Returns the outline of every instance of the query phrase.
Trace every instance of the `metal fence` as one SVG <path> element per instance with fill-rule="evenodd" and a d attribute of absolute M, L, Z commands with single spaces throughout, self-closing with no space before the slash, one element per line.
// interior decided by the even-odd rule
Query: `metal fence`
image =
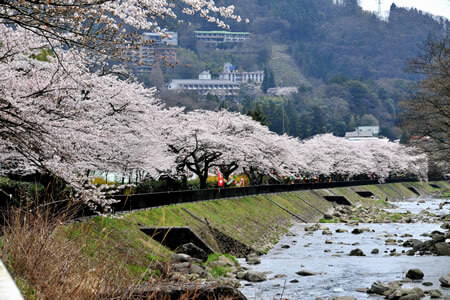
<path fill-rule="evenodd" d="M 116 213 L 169 205 L 202 201 L 252 196 L 258 195 L 289 192 L 318 189 L 380 184 L 378 180 L 367 180 L 363 181 L 325 182 L 293 184 L 263 185 L 233 188 L 229 188 L 196 190 L 172 191 L 149 193 L 144 194 L 118 195 L 110 196 L 114 199 L 119 201 L 111 205 L 112 211 Z M 59 211 L 63 211 L 69 204 L 67 200 L 63 200 L 55 202 L 41 205 L 49 208 L 49 210 L 55 213 Z M 8 207 L 14 206 L 14 203 L 10 203 L 10 199 L 0 196 L 0 223 L 3 223 L 4 214 L 8 214 Z M 89 208 L 85 206 L 78 209 L 75 218 L 86 217 L 97 215 Z M 411 178 L 401 178 L 399 179 L 387 179 L 384 183 L 409 182 L 413 182 L 418 180 Z M 96 211 L 101 211 L 100 206 Z"/>
<path fill-rule="evenodd" d="M 209 189 L 199 190 L 177 191 L 159 192 L 155 193 L 124 195 L 111 196 L 115 199 L 120 201 L 112 205 L 112 209 L 116 212 L 137 210 L 142 209 L 167 205 L 193 202 L 228 198 L 243 197 L 256 195 L 278 193 L 329 188 L 356 186 L 379 184 L 378 180 L 367 180 L 363 181 L 327 182 L 303 183 L 297 184 L 262 185 L 234 188 Z M 406 182 L 418 181 L 416 179 L 402 178 L 400 179 L 390 179 L 385 181 L 385 183 Z"/>

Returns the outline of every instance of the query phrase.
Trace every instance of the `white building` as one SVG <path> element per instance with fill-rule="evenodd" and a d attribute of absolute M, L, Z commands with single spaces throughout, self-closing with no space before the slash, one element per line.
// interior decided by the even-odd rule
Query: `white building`
<path fill-rule="evenodd" d="M 240 89 L 240 83 L 234 82 L 227 80 L 220 80 L 211 79 L 211 75 L 209 71 L 205 71 L 199 74 L 199 79 L 172 79 L 167 85 L 168 90 L 186 90 L 195 91 L 199 93 L 204 95 L 208 94 L 221 95 L 233 95 L 238 93 Z"/>
<path fill-rule="evenodd" d="M 225 63 L 223 72 L 219 74 L 219 79 L 232 81 L 235 82 L 248 82 L 250 81 L 258 83 L 262 83 L 262 82 L 264 78 L 264 71 L 246 72 L 242 72 L 238 70 L 230 63 Z"/>
<path fill-rule="evenodd" d="M 374 139 L 378 139 L 379 133 L 379 126 L 359 126 L 358 128 L 357 126 L 353 132 L 346 132 L 344 137 L 350 140 L 361 140 Z"/>
<path fill-rule="evenodd" d="M 200 42 L 216 44 L 221 43 L 241 43 L 249 38 L 249 32 L 239 32 L 217 31 L 195 31 L 194 33 L 196 40 Z"/>

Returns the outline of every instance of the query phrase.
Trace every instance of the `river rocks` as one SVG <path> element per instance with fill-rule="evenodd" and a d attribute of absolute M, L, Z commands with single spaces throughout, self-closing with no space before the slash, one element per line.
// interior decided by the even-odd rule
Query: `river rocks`
<path fill-rule="evenodd" d="M 439 242 L 434 245 L 435 247 L 435 253 L 440 256 L 450 256 L 450 243 L 443 242 Z"/>
<path fill-rule="evenodd" d="M 182 253 L 176 253 L 172 256 L 171 260 L 175 263 L 180 262 L 192 262 L 194 260 L 199 260 L 194 258 L 186 254 Z"/>
<path fill-rule="evenodd" d="M 361 249 L 357 248 L 352 250 L 351 250 L 349 254 L 351 256 L 365 256 L 364 252 Z"/>
<path fill-rule="evenodd" d="M 288 281 L 291 283 L 299 283 L 299 280 L 295 279 Z"/>
<path fill-rule="evenodd" d="M 406 274 L 406 277 L 414 280 L 423 279 L 424 275 L 424 273 L 419 269 L 409 269 Z"/>
<path fill-rule="evenodd" d="M 388 238 L 390 239 L 386 239 L 385 241 L 385 245 L 396 245 L 397 243 L 398 242 L 394 239 Z"/>
<path fill-rule="evenodd" d="M 323 274 L 319 272 L 315 272 L 307 270 L 301 270 L 295 273 L 298 275 L 303 276 L 311 276 Z"/>
<path fill-rule="evenodd" d="M 439 280 L 441 284 L 442 287 L 450 287 L 450 273 L 446 275 L 440 277 Z"/>
<path fill-rule="evenodd" d="M 356 298 L 349 296 L 337 296 L 333 297 L 329 297 L 328 300 L 357 300 Z"/>
<path fill-rule="evenodd" d="M 329 230 L 329 228 L 323 225 L 316 223 L 318 224 L 311 225 L 313 226 L 308 226 L 304 228 L 305 231 L 310 232 L 321 230 Z"/>
<path fill-rule="evenodd" d="M 450 230 L 450 223 L 446 222 L 448 223 L 443 223 L 440 227 L 440 228 L 448 230 Z"/>
<path fill-rule="evenodd" d="M 362 234 L 364 232 L 370 232 L 370 229 L 368 228 L 354 228 L 351 233 L 354 234 Z"/>
<path fill-rule="evenodd" d="M 434 284 L 431 282 L 423 282 L 422 285 L 427 286 L 431 286 Z"/>
<path fill-rule="evenodd" d="M 330 240 L 325 240 L 325 244 L 332 244 L 334 243 Z"/>
<path fill-rule="evenodd" d="M 162 288 L 161 285 L 152 283 L 145 283 L 132 288 L 123 296 L 123 299 L 181 299 L 186 297 L 186 295 L 195 295 L 195 300 L 222 299 L 228 299 L 245 300 L 246 298 L 240 291 L 230 286 L 219 285 L 215 283 L 204 283 L 200 284 L 196 283 L 165 283 Z M 112 297 L 104 297 L 108 299 Z"/>
<path fill-rule="evenodd" d="M 382 294 L 390 289 L 390 287 L 387 283 L 383 283 L 383 282 L 378 281 L 374 283 L 373 283 L 371 287 L 367 292 L 367 293 L 371 294 L 384 295 Z"/>
<path fill-rule="evenodd" d="M 333 219 L 333 216 L 329 214 L 324 214 L 323 218 L 324 216 L 324 219 L 329 220 Z"/>
<path fill-rule="evenodd" d="M 228 257 L 221 255 L 215 260 L 211 262 L 209 262 L 208 266 L 213 267 L 234 267 L 235 265 L 233 261 Z"/>
<path fill-rule="evenodd" d="M 354 234 L 359 234 L 363 233 L 362 229 L 358 228 L 354 228 L 356 229 L 353 229 L 351 233 Z"/>
<path fill-rule="evenodd" d="M 260 264 L 261 262 L 261 260 L 255 255 L 249 255 L 251 256 L 247 256 L 246 259 L 247 264 L 252 265 Z"/>
<path fill-rule="evenodd" d="M 192 243 L 182 244 L 177 250 L 176 253 L 183 253 L 195 258 L 197 258 L 203 261 L 206 261 L 208 257 L 208 254 L 202 249 Z"/>
<path fill-rule="evenodd" d="M 421 247 L 423 243 L 423 242 L 417 239 L 409 239 L 403 243 L 402 246 L 405 247 L 410 247 L 417 248 L 417 249 Z"/>
<path fill-rule="evenodd" d="M 349 231 L 345 229 L 336 229 L 336 233 L 344 233 Z"/>
<path fill-rule="evenodd" d="M 259 282 L 264 281 L 266 280 L 266 276 L 264 273 L 256 271 L 250 270 L 249 272 L 248 270 L 244 276 L 244 279 L 251 282 Z"/>
<path fill-rule="evenodd" d="M 241 280 L 245 278 L 246 272 L 244 271 L 240 271 L 236 273 L 236 277 L 237 279 L 241 279 Z"/>
<path fill-rule="evenodd" d="M 375 248 L 376 249 L 372 249 L 371 254 L 379 254 L 379 249 Z"/>
<path fill-rule="evenodd" d="M 434 289 L 433 290 L 429 290 L 424 293 L 428 294 L 430 297 L 431 298 L 441 298 L 443 295 L 441 291 Z"/>
<path fill-rule="evenodd" d="M 288 245 L 282 245 L 281 248 L 283 249 L 287 249 L 291 247 Z"/>
<path fill-rule="evenodd" d="M 332 232 L 328 230 L 323 230 L 322 233 L 322 235 L 332 235 Z"/>
<path fill-rule="evenodd" d="M 416 294 L 407 294 L 409 295 L 402 296 L 398 298 L 393 298 L 392 299 L 407 300 L 420 300 L 420 296 Z M 390 298 L 388 298 L 390 299 L 392 298 Z"/>

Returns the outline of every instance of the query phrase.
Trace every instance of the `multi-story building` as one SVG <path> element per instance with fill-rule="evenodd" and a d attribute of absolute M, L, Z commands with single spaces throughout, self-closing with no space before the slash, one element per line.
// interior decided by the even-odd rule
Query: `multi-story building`
<path fill-rule="evenodd" d="M 130 66 L 138 73 L 147 73 L 151 72 L 152 66 L 157 60 L 163 62 L 161 63 L 175 64 L 177 60 L 176 54 L 177 50 L 176 46 L 178 45 L 178 34 L 175 32 L 158 33 L 144 32 L 142 38 L 143 45 L 141 45 L 136 49 L 131 50 L 127 53 L 130 59 Z"/>
<path fill-rule="evenodd" d="M 170 46 L 178 46 L 178 33 L 176 32 L 166 31 L 168 32 L 160 33 L 148 32 L 144 32 L 142 37 L 144 42 L 149 42 L 149 44 L 161 45 Z"/>
<path fill-rule="evenodd" d="M 217 44 L 222 43 L 241 43 L 249 38 L 249 32 L 239 32 L 217 31 L 195 31 L 194 34 L 198 42 Z"/>
<path fill-rule="evenodd" d="M 219 79 L 232 81 L 235 82 L 248 82 L 250 81 L 258 83 L 262 83 L 262 82 L 264 78 L 264 71 L 244 72 L 237 70 L 235 66 L 234 66 L 230 63 L 225 63 L 223 72 L 219 74 Z"/>
<path fill-rule="evenodd" d="M 199 79 L 172 79 L 167 85 L 168 90 L 184 90 L 195 91 L 203 95 L 209 94 L 220 95 L 234 95 L 238 93 L 240 89 L 240 83 L 227 80 L 220 80 L 211 79 L 211 75 L 209 71 L 205 71 L 199 74 Z"/>

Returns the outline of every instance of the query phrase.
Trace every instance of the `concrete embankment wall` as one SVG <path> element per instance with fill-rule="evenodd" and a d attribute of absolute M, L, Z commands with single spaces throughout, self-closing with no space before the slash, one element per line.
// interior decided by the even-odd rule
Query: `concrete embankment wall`
<path fill-rule="evenodd" d="M 82 223 L 72 225 L 74 230 L 88 232 L 91 238 L 101 238 L 106 247 L 120 243 L 119 238 L 126 239 L 131 254 L 135 249 L 139 249 L 139 254 L 143 251 L 154 252 L 158 244 L 139 230 L 143 227 L 157 227 L 188 226 L 216 252 L 229 253 L 240 256 L 253 249 L 259 252 L 265 252 L 273 246 L 289 229 L 296 222 L 317 222 L 326 213 L 332 210 L 333 204 L 325 199 L 324 196 L 343 196 L 354 204 L 367 204 L 386 199 L 392 200 L 416 197 L 418 196 L 407 187 L 412 187 L 422 195 L 437 194 L 450 190 L 450 183 L 442 181 L 432 182 L 442 188 L 434 188 L 425 182 L 382 184 L 376 185 L 312 190 L 238 198 L 173 205 L 124 214 L 119 218 L 97 217 Z M 374 198 L 365 198 L 358 195 L 357 191 L 373 192 Z M 166 249 L 158 248 L 158 256 L 171 253 Z M 82 243 L 83 233 L 75 235 Z M 114 239 L 110 244 L 107 239 Z"/>

